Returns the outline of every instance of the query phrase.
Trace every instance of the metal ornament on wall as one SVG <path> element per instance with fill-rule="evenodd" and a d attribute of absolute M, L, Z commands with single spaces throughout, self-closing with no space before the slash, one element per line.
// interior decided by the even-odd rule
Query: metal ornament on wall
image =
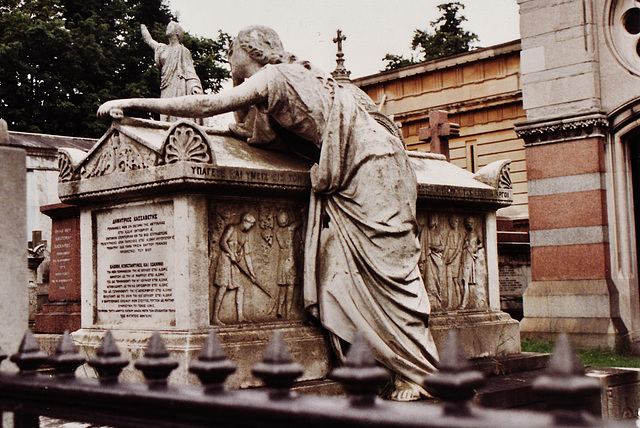
<path fill-rule="evenodd" d="M 609 48 L 618 62 L 626 69 L 633 74 L 640 77 L 640 4 L 634 0 L 608 0 L 605 11 L 604 18 L 604 27 L 605 39 Z"/>
<path fill-rule="evenodd" d="M 198 129 L 197 125 L 189 121 L 182 120 L 177 122 L 170 130 L 164 144 L 164 154 L 163 159 L 165 164 L 169 164 L 181 161 L 204 163 L 216 163 L 212 153 L 205 133 Z"/>

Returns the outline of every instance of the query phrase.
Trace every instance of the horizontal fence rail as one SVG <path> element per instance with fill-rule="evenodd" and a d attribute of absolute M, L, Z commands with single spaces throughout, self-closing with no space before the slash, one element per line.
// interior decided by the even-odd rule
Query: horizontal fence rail
<path fill-rule="evenodd" d="M 533 389 L 553 405 L 546 411 L 483 409 L 471 403 L 476 389 L 484 383 L 484 376 L 472 368 L 455 334 L 451 333 L 440 360 L 439 371 L 425 378 L 423 386 L 439 399 L 434 402 L 426 401 L 406 403 L 381 400 L 377 395 L 380 384 L 388 380 L 388 372 L 377 364 L 370 348 L 362 336 L 357 336 L 349 351 L 345 365 L 333 371 L 331 377 L 340 382 L 348 397 L 298 395 L 290 389 L 303 370 L 292 358 L 281 334 L 276 332 L 264 351 L 262 362 L 253 367 L 252 373 L 265 383 L 265 388 L 241 390 L 226 390 L 224 381 L 235 369 L 234 364 L 228 360 L 217 336 L 211 332 L 197 359 L 190 364 L 189 371 L 199 377 L 202 387 L 169 385 L 166 378 L 179 364 L 168 354 L 160 334 L 154 333 L 143 356 L 133 364 L 145 376 L 146 382 L 120 382 L 117 377 L 129 361 L 122 356 L 110 332 L 106 333 L 95 357 L 87 362 L 98 374 L 98 379 L 80 379 L 75 377 L 75 370 L 85 362 L 68 333 L 64 334 L 53 355 L 48 356 L 41 351 L 32 333 L 27 331 L 17 352 L 9 358 L 20 368 L 16 374 L 0 373 L 0 410 L 14 414 L 14 426 L 18 428 L 38 427 L 40 416 L 118 427 L 448 427 L 487 427 L 636 426 L 631 422 L 609 421 L 594 417 L 584 409 L 588 397 L 599 391 L 598 381 L 584 376 L 584 368 L 573 352 L 566 336 L 560 338 L 548 370 L 535 381 Z M 44 373 L 37 370 L 45 363 L 53 367 L 53 373 Z M 0 362 L 8 356 L 0 351 Z"/>

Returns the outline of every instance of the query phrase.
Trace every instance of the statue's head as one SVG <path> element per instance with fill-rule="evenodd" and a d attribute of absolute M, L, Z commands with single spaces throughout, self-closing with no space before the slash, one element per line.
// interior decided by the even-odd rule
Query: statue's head
<path fill-rule="evenodd" d="M 474 230 L 475 224 L 475 219 L 472 217 L 466 217 L 464 220 L 464 224 L 467 229 L 467 230 L 471 231 Z"/>
<path fill-rule="evenodd" d="M 277 33 L 272 29 L 268 27 L 260 25 L 253 25 L 240 30 L 235 40 L 233 41 L 229 50 L 229 57 L 231 57 L 234 49 L 242 48 L 250 57 L 262 65 L 271 64 L 288 63 L 294 61 L 295 57 L 290 53 L 285 51 L 282 43 Z"/>
<path fill-rule="evenodd" d="M 173 35 L 175 35 L 179 41 L 182 41 L 185 33 L 181 26 L 176 22 L 171 20 L 167 26 L 166 31 L 167 38 Z"/>
<path fill-rule="evenodd" d="M 278 225 L 281 227 L 286 227 L 289 223 L 289 217 L 288 213 L 284 210 L 283 210 L 278 213 L 277 218 Z"/>
<path fill-rule="evenodd" d="M 245 213 L 242 217 L 241 224 L 241 228 L 244 232 L 248 231 L 252 228 L 256 221 L 256 218 L 250 213 Z"/>

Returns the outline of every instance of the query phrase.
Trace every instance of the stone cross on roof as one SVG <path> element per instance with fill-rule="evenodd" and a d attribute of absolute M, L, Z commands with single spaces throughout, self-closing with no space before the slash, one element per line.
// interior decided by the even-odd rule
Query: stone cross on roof
<path fill-rule="evenodd" d="M 421 141 L 430 142 L 430 149 L 431 153 L 443 154 L 449 162 L 450 159 L 449 152 L 449 138 L 459 136 L 459 124 L 452 123 L 448 122 L 448 113 L 445 111 L 439 110 L 429 111 L 429 127 L 425 127 L 419 128 L 419 140 Z"/>
<path fill-rule="evenodd" d="M 347 70 L 344 65 L 344 54 L 342 51 L 342 43 L 347 37 L 343 35 L 341 30 L 339 28 L 337 31 L 337 37 L 333 38 L 333 42 L 337 44 L 338 49 L 336 63 L 337 61 L 337 66 L 335 70 L 331 73 L 334 79 L 339 82 L 350 82 L 350 71 Z"/>

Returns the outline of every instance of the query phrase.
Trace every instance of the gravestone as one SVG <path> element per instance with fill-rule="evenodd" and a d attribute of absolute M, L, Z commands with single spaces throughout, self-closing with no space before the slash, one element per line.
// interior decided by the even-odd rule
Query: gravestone
<path fill-rule="evenodd" d="M 0 234 L 2 238 L 2 244 L 0 252 L 0 266 L 2 274 L 0 278 L 0 333 L 0 346 L 5 353 L 10 354 L 16 352 L 28 325 L 27 235 L 26 218 L 26 155 L 24 149 L 8 146 L 7 126 L 5 121 L 0 118 L 0 194 L 3 202 L 0 207 Z M 11 365 L 15 369 L 11 363 L 3 363 Z"/>
<path fill-rule="evenodd" d="M 68 330 L 72 332 L 80 328 L 80 300 L 81 296 L 80 287 L 80 236 L 79 213 L 76 207 L 65 204 L 54 204 L 41 207 L 41 212 L 52 218 L 49 284 L 48 301 L 42 305 L 42 312 L 36 315 L 34 329 L 35 333 L 43 333 L 58 334 Z M 52 339 L 57 342 L 57 337 Z M 41 337 L 41 342 L 45 339 Z"/>
<path fill-rule="evenodd" d="M 82 328 L 73 335 L 81 348 L 94 353 L 106 329 L 112 330 L 121 347 L 134 357 L 140 357 L 153 330 L 162 330 L 168 350 L 183 363 L 195 357 L 211 327 L 216 330 L 229 356 L 239 367 L 227 382 L 232 388 L 260 385 L 250 373 L 250 367 L 261 359 L 262 350 L 275 330 L 282 332 L 295 360 L 305 367 L 304 381 L 325 379 L 333 362 L 324 331 L 303 311 L 301 290 L 303 246 L 309 199 L 311 163 L 293 155 L 253 147 L 227 133 L 183 120 L 173 123 L 127 118 L 114 121 L 110 129 L 87 154 L 67 149 L 61 152 L 60 199 L 80 209 L 82 308 Z M 435 251 L 429 243 L 438 239 L 426 224 L 442 231 L 442 249 L 459 247 L 449 269 L 450 285 L 440 284 L 440 293 L 459 297 L 442 305 L 442 296 L 433 295 L 430 323 L 437 345 L 443 344 L 449 329 L 457 328 L 471 358 L 519 351 L 518 323 L 500 311 L 495 210 L 512 202 L 507 162 L 490 165 L 475 176 L 451 164 L 441 155 L 408 153 L 418 180 L 418 221 L 421 226 L 423 261 Z M 171 375 L 174 382 L 192 382 L 184 366 Z M 433 269 L 422 263 L 425 282 L 432 285 Z M 224 254 L 226 246 L 233 246 L 239 256 L 232 260 Z"/>

